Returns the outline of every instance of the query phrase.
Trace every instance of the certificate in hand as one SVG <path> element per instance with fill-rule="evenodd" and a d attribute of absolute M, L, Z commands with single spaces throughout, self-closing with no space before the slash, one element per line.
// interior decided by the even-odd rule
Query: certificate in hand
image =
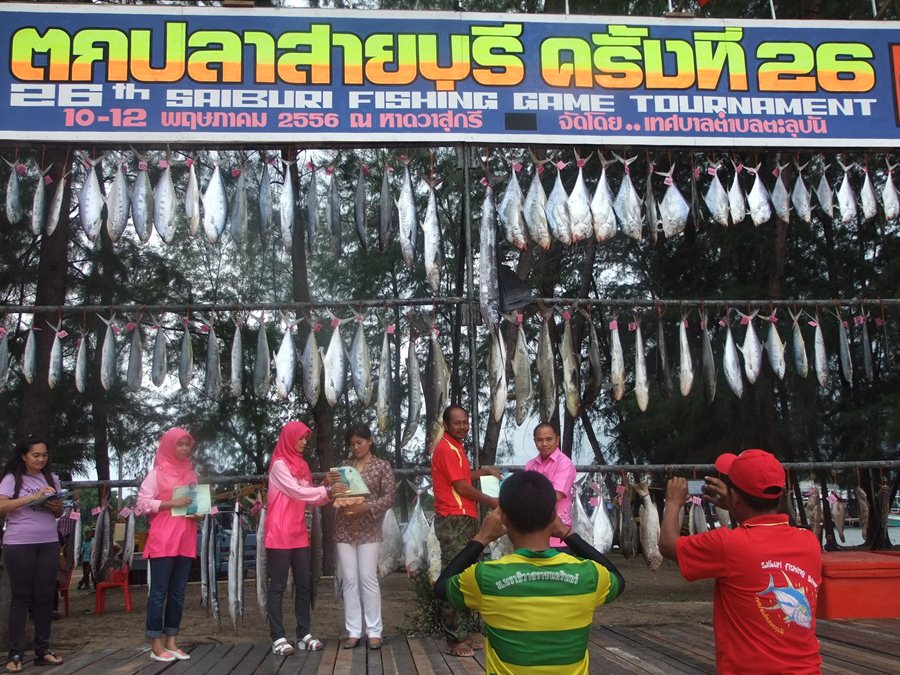
<path fill-rule="evenodd" d="M 349 491 L 340 495 L 341 497 L 366 496 L 371 493 L 358 470 L 352 466 L 331 467 L 330 471 L 340 473 L 342 482 L 349 486 Z"/>
<path fill-rule="evenodd" d="M 171 516 L 182 516 L 205 515 L 210 512 L 212 502 L 210 486 L 207 484 L 194 484 L 196 485 L 178 486 L 173 491 L 172 498 L 176 499 L 180 497 L 187 496 L 193 500 L 189 506 L 173 507 L 171 510 Z"/>
<path fill-rule="evenodd" d="M 480 477 L 480 484 L 481 492 L 493 498 L 498 498 L 499 496 L 500 485 L 501 481 L 496 476 L 487 475 Z"/>

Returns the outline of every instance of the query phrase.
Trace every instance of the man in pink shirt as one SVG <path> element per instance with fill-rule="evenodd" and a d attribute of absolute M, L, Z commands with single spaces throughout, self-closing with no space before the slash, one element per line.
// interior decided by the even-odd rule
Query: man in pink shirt
<path fill-rule="evenodd" d="M 562 521 L 568 526 L 572 525 L 571 509 L 572 505 L 572 489 L 576 475 L 576 469 L 570 458 L 561 452 L 559 445 L 559 436 L 552 424 L 545 422 L 538 425 L 534 431 L 534 440 L 539 454 L 525 465 L 525 471 L 536 471 L 549 479 L 555 490 L 557 500 L 556 511 Z M 567 550 L 564 542 L 557 538 L 550 538 L 550 546 L 557 549 Z"/>

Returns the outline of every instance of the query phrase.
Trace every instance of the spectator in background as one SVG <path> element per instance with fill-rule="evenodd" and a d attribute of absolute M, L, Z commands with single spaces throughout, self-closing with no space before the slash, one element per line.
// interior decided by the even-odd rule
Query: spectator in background
<path fill-rule="evenodd" d="M 538 456 L 526 463 L 524 470 L 529 471 L 535 471 L 545 476 L 550 481 L 554 488 L 557 500 L 556 511 L 563 523 L 568 526 L 572 526 L 572 490 L 576 475 L 576 470 L 572 460 L 559 449 L 559 436 L 554 426 L 547 422 L 538 424 L 533 433 L 535 445 L 538 451 Z M 550 545 L 558 549 L 565 548 L 565 543 L 560 539 L 551 536 Z"/>

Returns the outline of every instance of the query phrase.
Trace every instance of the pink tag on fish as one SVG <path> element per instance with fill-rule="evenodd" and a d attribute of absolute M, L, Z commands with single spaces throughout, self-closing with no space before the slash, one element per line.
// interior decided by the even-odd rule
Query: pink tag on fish
<path fill-rule="evenodd" d="M 723 319 L 719 319 L 718 321 L 718 325 L 722 327 L 726 327 L 727 326 L 727 322 Z"/>
<path fill-rule="evenodd" d="M 811 320 L 807 322 L 809 326 L 814 327 L 818 326 L 818 322 L 814 320 Z"/>
<path fill-rule="evenodd" d="M 667 186 L 672 186 L 674 183 L 672 176 L 666 176 L 664 180 L 664 184 Z"/>
<path fill-rule="evenodd" d="M 480 182 L 480 184 L 487 187 L 488 185 L 489 187 L 489 181 L 487 177 L 482 177 L 479 182 Z"/>
<path fill-rule="evenodd" d="M 256 516 L 258 512 L 262 509 L 262 503 L 259 501 L 255 501 L 249 512 L 250 516 L 252 517 Z"/>
<path fill-rule="evenodd" d="M 624 167 L 624 171 L 625 175 L 630 176 L 630 169 L 629 165 L 626 164 Z"/>
<path fill-rule="evenodd" d="M 51 176 L 47 175 L 46 174 L 43 178 L 43 181 L 46 187 L 53 183 L 53 180 Z"/>
<path fill-rule="evenodd" d="M 707 170 L 708 175 L 712 176 L 716 176 L 717 174 L 717 168 L 713 166 L 709 166 Z"/>
<path fill-rule="evenodd" d="M 599 501 L 597 497 L 594 497 L 590 498 L 589 503 L 592 507 L 596 507 L 598 505 Z"/>
<path fill-rule="evenodd" d="M 201 326 L 201 330 L 200 328 L 202 334 L 208 334 L 209 332 L 209 326 L 208 326 L 205 324 Z"/>
<path fill-rule="evenodd" d="M 81 515 L 80 511 L 76 510 L 72 510 L 69 515 L 69 519 L 76 521 L 78 521 L 81 519 Z"/>
<path fill-rule="evenodd" d="M 393 324 L 389 324 L 391 325 L 386 326 L 385 331 L 387 334 L 392 335 L 394 334 L 396 330 L 396 326 Z"/>
<path fill-rule="evenodd" d="M 702 501 L 701 497 L 697 496 L 692 496 L 690 501 L 693 505 L 700 506 L 702 505 Z"/>
<path fill-rule="evenodd" d="M 148 170 L 148 166 L 147 162 L 142 160 L 138 162 L 138 169 L 142 171 L 144 171 Z"/>
<path fill-rule="evenodd" d="M 521 163 L 515 162 L 512 166 L 513 170 L 515 173 L 519 173 L 522 169 L 522 167 Z"/>
<path fill-rule="evenodd" d="M 576 167 L 581 168 L 586 164 L 586 160 L 582 158 L 578 158 L 576 161 Z"/>
<path fill-rule="evenodd" d="M 618 330 L 618 324 L 616 320 L 614 320 L 609 323 L 609 328 L 611 331 L 616 330 Z"/>
<path fill-rule="evenodd" d="M 0 338 L 1 338 L 5 337 L 8 333 L 8 330 L 4 327 L 0 327 Z"/>
<path fill-rule="evenodd" d="M 115 335 L 119 335 L 121 331 L 121 327 L 117 325 L 113 325 L 112 324 L 111 329 Z"/>
<path fill-rule="evenodd" d="M 884 320 L 879 317 L 877 317 L 876 316 L 875 321 L 876 326 L 880 327 L 884 325 Z"/>
<path fill-rule="evenodd" d="M 841 323 L 842 325 L 845 329 L 849 327 L 849 325 L 848 321 L 844 320 L 842 320 Z"/>
<path fill-rule="evenodd" d="M 160 160 L 159 165 L 160 168 L 165 169 L 169 168 L 169 164 L 167 160 L 163 159 L 164 160 Z"/>
<path fill-rule="evenodd" d="M 524 317 L 523 313 L 519 312 L 516 316 L 516 320 L 518 324 L 522 324 L 524 319 Z"/>
<path fill-rule="evenodd" d="M 187 167 L 191 167 L 193 165 L 194 161 L 192 158 L 186 158 L 185 160 L 185 164 Z"/>
<path fill-rule="evenodd" d="M 363 173 L 365 176 L 369 176 L 370 174 L 370 170 L 368 166 L 364 165 L 363 165 L 362 169 Z"/>
<path fill-rule="evenodd" d="M 772 174 L 774 177 L 778 177 L 780 174 L 780 169 L 777 167 L 776 167 L 772 170 Z"/>
<path fill-rule="evenodd" d="M 750 317 L 748 316 L 742 316 L 741 319 L 740 324 L 745 326 L 750 324 Z"/>
<path fill-rule="evenodd" d="M 241 174 L 241 170 L 238 168 L 233 168 L 230 173 L 233 178 L 238 178 Z"/>
<path fill-rule="evenodd" d="M 854 317 L 854 325 L 858 325 L 856 326 L 862 325 L 865 323 L 865 319 L 862 315 L 858 315 Z"/>
<path fill-rule="evenodd" d="M 699 178 L 701 172 L 699 167 L 695 167 L 692 169 L 692 173 L 694 178 L 695 179 Z"/>
<path fill-rule="evenodd" d="M 683 318 L 682 322 L 685 328 L 688 328 L 689 326 L 689 322 L 687 318 Z"/>
<path fill-rule="evenodd" d="M 738 163 L 735 168 L 736 168 L 736 173 L 740 173 L 743 171 L 744 167 L 742 163 Z"/>
<path fill-rule="evenodd" d="M 98 507 L 94 507 L 91 511 L 92 516 L 96 516 L 100 514 L 102 510 L 100 506 L 96 506 Z"/>
<path fill-rule="evenodd" d="M 616 487 L 616 494 L 619 495 L 624 495 L 626 491 L 626 487 L 621 485 Z"/>
<path fill-rule="evenodd" d="M 332 328 L 336 328 L 340 326 L 340 320 L 336 318 L 333 318 L 330 323 L 330 324 Z"/>
<path fill-rule="evenodd" d="M 560 171 L 565 168 L 567 164 L 561 160 L 554 164 L 559 171 Z M 583 159 L 578 161 L 583 163 Z M 579 164 L 580 167 L 584 164 Z"/>
<path fill-rule="evenodd" d="M 92 166 L 90 162 L 88 160 L 84 159 L 81 161 L 83 167 L 89 170 L 91 170 Z M 19 166 L 17 166 L 17 173 L 19 172 L 18 170 Z"/>
<path fill-rule="evenodd" d="M 829 494 L 826 498 L 826 500 L 831 506 L 839 501 L 839 498 L 833 493 L 829 493 Z"/>
<path fill-rule="evenodd" d="M 595 481 L 590 484 L 591 489 L 598 494 L 601 490 L 600 484 Z"/>
<path fill-rule="evenodd" d="M 119 515 L 125 518 L 128 518 L 133 512 L 133 511 L 130 507 L 126 506 L 125 506 L 120 510 Z"/>
<path fill-rule="evenodd" d="M 636 331 L 637 327 L 637 326 L 636 322 L 629 322 L 628 325 L 628 331 L 632 332 Z"/>
<path fill-rule="evenodd" d="M 210 509 L 209 514 L 211 515 L 215 515 L 219 513 L 219 510 L 217 506 L 213 505 Z"/>
<path fill-rule="evenodd" d="M 314 332 L 318 333 L 322 329 L 323 325 L 319 322 L 316 322 L 313 327 Z"/>
<path fill-rule="evenodd" d="M 26 169 L 24 165 L 22 164 L 17 164 L 16 166 L 16 170 L 17 174 L 21 175 L 25 175 L 26 173 Z"/>
<path fill-rule="evenodd" d="M 67 337 L 69 333 L 65 330 L 60 330 L 60 331 L 56 333 L 57 337 L 61 339 L 63 339 Z"/>
<path fill-rule="evenodd" d="M 126 322 L 125 329 L 127 331 L 131 331 L 135 329 L 136 323 L 132 322 L 128 322 L 127 324 Z"/>
<path fill-rule="evenodd" d="M 569 311 L 567 310 L 566 309 L 563 313 L 563 319 L 567 321 L 571 319 L 571 315 Z"/>
<path fill-rule="evenodd" d="M 538 164 L 536 169 L 538 175 L 542 175 L 543 174 L 545 170 L 543 166 L 543 165 Z"/>
<path fill-rule="evenodd" d="M 326 175 L 330 176 L 334 173 L 335 169 L 334 167 L 326 167 L 325 171 Z"/>
<path fill-rule="evenodd" d="M 778 319 L 775 313 L 773 311 L 773 314 L 766 319 L 771 323 L 776 324 L 777 324 L 779 320 Z"/>

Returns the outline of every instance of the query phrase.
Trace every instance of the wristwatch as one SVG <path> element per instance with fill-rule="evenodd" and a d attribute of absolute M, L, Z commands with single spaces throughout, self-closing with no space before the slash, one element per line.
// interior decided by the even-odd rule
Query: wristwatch
<path fill-rule="evenodd" d="M 325 487 L 326 491 L 326 494 L 329 499 L 333 499 L 334 498 L 333 487 L 330 485 L 326 485 Z"/>

